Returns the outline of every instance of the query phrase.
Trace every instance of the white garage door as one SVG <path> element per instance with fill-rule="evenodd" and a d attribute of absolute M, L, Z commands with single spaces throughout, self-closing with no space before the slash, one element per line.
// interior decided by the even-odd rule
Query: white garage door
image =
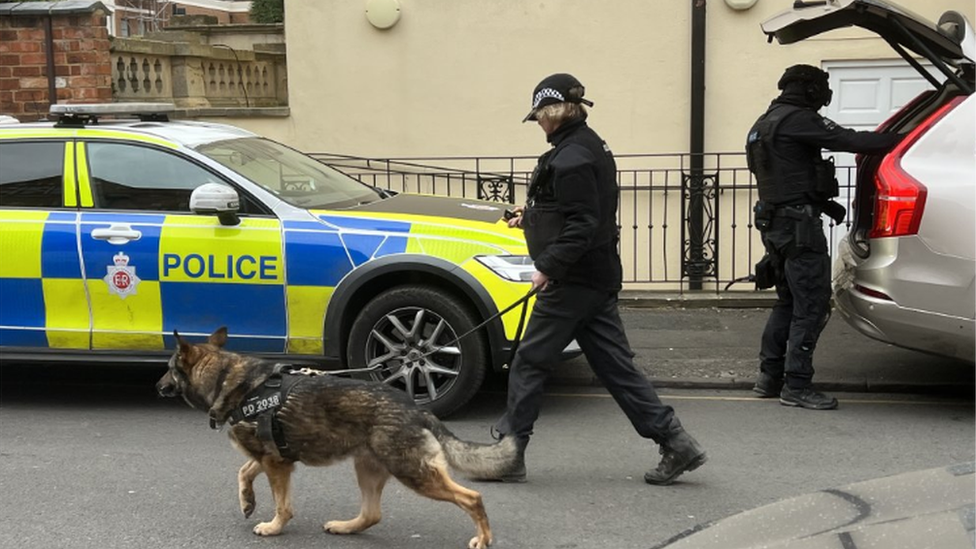
<path fill-rule="evenodd" d="M 824 108 L 820 113 L 842 126 L 857 130 L 872 130 L 904 106 L 920 93 L 931 86 L 918 72 L 902 60 L 892 61 L 858 62 L 824 62 L 822 68 L 829 73 L 833 96 L 831 104 Z M 837 201 L 849 207 L 848 185 L 853 185 L 854 170 L 838 170 L 841 193 Z M 846 223 L 840 226 L 827 229 L 831 252 L 837 249 L 837 244 L 847 233 Z M 854 166 L 854 155 L 847 153 L 835 153 L 825 152 L 825 157 L 833 157 L 837 166 Z M 940 81 L 944 79 L 933 67 L 923 64 L 930 72 L 938 77 Z M 850 210 L 845 223 L 851 219 Z"/>

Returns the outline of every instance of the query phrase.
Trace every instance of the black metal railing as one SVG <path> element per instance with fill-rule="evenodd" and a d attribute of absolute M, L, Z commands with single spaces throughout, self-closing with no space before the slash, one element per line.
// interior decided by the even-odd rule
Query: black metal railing
<path fill-rule="evenodd" d="M 752 206 L 757 198 L 756 183 L 746 167 L 744 153 L 705 153 L 693 172 L 690 154 L 641 154 L 617 155 L 619 193 L 618 224 L 621 234 L 620 248 L 626 284 L 668 290 L 711 289 L 721 291 L 732 281 L 748 276 L 763 253 L 760 237 L 752 222 Z M 326 153 L 311 153 L 313 157 L 370 185 L 395 191 L 461 197 L 517 204 L 523 202 L 536 157 L 442 157 L 377 159 Z M 840 201 L 850 212 L 853 180 L 853 166 L 837 166 L 841 192 Z M 839 228 L 826 218 L 832 254 L 839 230 L 846 232 L 847 221 Z M 743 283 L 731 287 L 737 290 L 753 290 L 753 284 Z"/>

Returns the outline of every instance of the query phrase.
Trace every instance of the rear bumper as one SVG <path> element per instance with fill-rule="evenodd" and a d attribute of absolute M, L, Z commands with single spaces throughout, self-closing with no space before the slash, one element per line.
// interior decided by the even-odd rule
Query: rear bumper
<path fill-rule="evenodd" d="M 834 265 L 833 288 L 836 310 L 853 328 L 874 339 L 901 347 L 969 361 L 976 362 L 976 324 L 973 319 L 954 316 L 902 306 L 894 299 L 886 299 L 864 293 L 859 287 L 883 290 L 886 286 L 884 280 L 874 280 L 872 274 L 890 269 L 873 271 L 866 261 L 853 256 L 846 241 L 842 241 L 838 249 L 838 257 Z"/>

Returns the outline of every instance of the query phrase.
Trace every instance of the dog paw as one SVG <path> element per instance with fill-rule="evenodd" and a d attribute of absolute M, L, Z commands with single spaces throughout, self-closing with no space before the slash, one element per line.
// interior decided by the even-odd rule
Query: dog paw
<path fill-rule="evenodd" d="M 362 530 L 361 526 L 357 520 L 340 521 L 336 520 L 337 521 L 328 521 L 323 526 L 324 531 L 327 533 L 339 535 L 352 534 L 356 533 Z"/>
<path fill-rule="evenodd" d="M 468 545 L 468 549 L 485 549 L 492 544 L 493 540 L 489 537 L 475 536 L 469 541 Z"/>
<path fill-rule="evenodd" d="M 253 492 L 247 493 L 242 492 L 240 496 L 240 501 L 241 511 L 244 517 L 245 518 L 249 518 L 253 513 L 256 507 L 255 497 Z"/>
<path fill-rule="evenodd" d="M 275 526 L 273 522 L 264 522 L 256 525 L 253 530 L 254 534 L 262 536 L 272 536 L 280 534 L 282 528 Z"/>
<path fill-rule="evenodd" d="M 254 501 L 246 503 L 242 502 L 241 511 L 245 519 L 249 518 L 253 513 L 256 507 Z"/>

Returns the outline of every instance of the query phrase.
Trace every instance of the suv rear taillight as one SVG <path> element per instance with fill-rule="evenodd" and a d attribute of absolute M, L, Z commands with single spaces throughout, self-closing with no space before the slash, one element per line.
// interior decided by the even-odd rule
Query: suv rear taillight
<path fill-rule="evenodd" d="M 927 194 L 927 188 L 915 179 L 902 168 L 901 161 L 905 154 L 919 138 L 939 121 L 953 108 L 964 100 L 965 96 L 958 96 L 941 107 L 908 134 L 882 161 L 875 175 L 875 184 L 877 191 L 873 222 L 869 235 L 870 238 L 894 237 L 918 234 Z"/>

